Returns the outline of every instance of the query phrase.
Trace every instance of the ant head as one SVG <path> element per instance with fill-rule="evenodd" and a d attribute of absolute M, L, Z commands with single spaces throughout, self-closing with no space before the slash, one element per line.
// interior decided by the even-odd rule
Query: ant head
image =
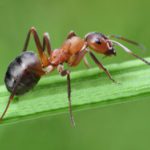
<path fill-rule="evenodd" d="M 116 53 L 113 47 L 113 45 L 111 41 L 104 35 L 100 33 L 94 32 L 90 33 L 89 33 L 85 36 L 85 40 L 87 41 L 88 46 L 97 52 L 102 53 L 108 56 L 109 55 L 116 55 Z"/>

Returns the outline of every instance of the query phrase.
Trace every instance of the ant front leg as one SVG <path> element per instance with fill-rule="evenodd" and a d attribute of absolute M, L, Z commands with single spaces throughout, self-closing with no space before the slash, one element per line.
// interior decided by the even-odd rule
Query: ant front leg
<path fill-rule="evenodd" d="M 102 63 L 100 62 L 99 61 L 91 51 L 89 51 L 89 53 L 91 57 L 98 66 L 98 67 L 104 71 L 111 81 L 112 80 L 114 82 L 116 82 L 112 77 L 108 70 L 104 67 Z"/>
<path fill-rule="evenodd" d="M 88 69 L 91 68 L 91 67 L 85 55 L 83 58 L 83 60 L 85 65 Z"/>
<path fill-rule="evenodd" d="M 89 67 L 89 65 L 87 61 L 87 60 L 84 59 L 85 55 L 87 52 L 87 43 L 85 43 L 80 51 L 75 54 L 71 56 L 67 62 L 69 65 L 70 66 L 77 66 L 81 61 L 83 59 L 86 66 Z"/>
<path fill-rule="evenodd" d="M 82 52 L 80 52 L 83 51 L 83 48 L 85 49 L 85 45 L 87 48 L 87 43 L 85 43 L 82 49 L 82 50 L 76 54 L 72 56 L 71 60 L 70 58 L 71 62 L 75 61 L 74 62 L 75 65 L 79 63 L 81 60 L 82 58 L 84 62 L 84 65 L 88 68 L 90 68 L 90 65 L 87 60 L 85 56 L 83 58 L 83 55 L 86 55 Z M 73 37 L 77 36 L 75 32 L 74 31 L 70 31 L 67 36 L 67 39 L 71 39 Z"/>
<path fill-rule="evenodd" d="M 31 34 L 33 34 L 34 39 L 38 52 L 39 56 L 41 60 L 43 68 L 44 67 L 49 65 L 49 63 L 48 58 L 44 52 L 43 48 L 44 47 L 45 49 L 45 45 L 46 43 L 47 50 L 49 55 L 50 55 L 51 49 L 51 48 L 48 35 L 46 33 L 43 38 L 44 43 L 43 41 L 44 46 L 42 47 L 42 45 L 40 41 L 39 37 L 35 28 L 33 27 L 31 27 L 28 32 L 25 42 L 24 46 L 23 51 L 26 51 L 28 46 Z"/>
<path fill-rule="evenodd" d="M 81 61 L 84 57 L 87 52 L 85 48 L 84 50 L 80 51 L 72 56 L 71 56 L 67 62 L 69 66 L 77 66 Z M 86 63 L 86 65 L 87 65 L 87 64 Z"/>
<path fill-rule="evenodd" d="M 69 109 L 71 123 L 75 128 L 75 123 L 72 111 L 71 96 L 71 84 L 70 75 L 70 71 L 68 70 L 64 70 L 64 66 L 62 65 L 58 65 L 57 70 L 58 68 L 58 72 L 59 72 L 61 76 L 67 76 L 67 87 L 68 95 Z"/>

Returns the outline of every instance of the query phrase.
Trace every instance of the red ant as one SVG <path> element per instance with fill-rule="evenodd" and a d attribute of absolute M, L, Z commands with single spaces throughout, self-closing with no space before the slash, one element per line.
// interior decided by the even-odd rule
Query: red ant
<path fill-rule="evenodd" d="M 5 83 L 8 90 L 11 94 L 9 100 L 5 109 L 0 119 L 1 122 L 9 106 L 15 95 L 21 95 L 27 92 L 33 88 L 38 82 L 41 77 L 42 76 L 53 71 L 56 67 L 61 76 L 67 76 L 68 92 L 69 109 L 71 122 L 74 126 L 75 125 L 72 112 L 71 101 L 71 93 L 70 74 L 70 70 L 65 70 L 63 64 L 66 63 L 72 67 L 78 65 L 83 58 L 86 65 L 89 66 L 84 54 L 88 53 L 101 70 L 102 69 L 110 79 L 114 82 L 116 81 L 111 77 L 109 72 L 103 65 L 95 56 L 92 51 L 93 50 L 98 53 L 104 54 L 106 56 L 117 55 L 113 45 L 118 45 L 126 52 L 141 60 L 150 66 L 150 62 L 149 62 L 135 54 L 125 46 L 113 40 L 110 40 L 110 38 L 117 38 L 140 47 L 142 47 L 142 45 L 130 40 L 120 36 L 112 35 L 109 38 L 101 33 L 93 32 L 87 34 L 83 39 L 77 36 L 73 31 L 68 34 L 67 38 L 60 48 L 56 49 L 52 51 L 49 37 L 48 33 L 44 33 L 43 39 L 43 43 L 40 42 L 36 29 L 33 26 L 29 31 L 26 39 L 22 54 L 15 58 L 10 64 L 7 70 L 5 77 Z M 30 35 L 33 34 L 33 35 L 38 52 L 39 59 L 35 53 L 28 51 L 27 53 L 27 48 L 29 43 Z M 45 48 L 48 52 L 46 54 Z"/>

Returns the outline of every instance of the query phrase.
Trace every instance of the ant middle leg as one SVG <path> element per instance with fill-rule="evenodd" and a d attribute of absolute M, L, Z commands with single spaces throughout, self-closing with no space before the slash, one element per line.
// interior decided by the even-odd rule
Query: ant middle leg
<path fill-rule="evenodd" d="M 73 127 L 75 127 L 75 123 L 72 110 L 71 95 L 71 86 L 70 71 L 68 70 L 64 70 L 64 66 L 62 65 L 58 65 L 57 70 L 58 68 L 58 72 L 59 72 L 61 76 L 67 76 L 67 87 L 68 95 L 69 109 L 71 123 Z"/>

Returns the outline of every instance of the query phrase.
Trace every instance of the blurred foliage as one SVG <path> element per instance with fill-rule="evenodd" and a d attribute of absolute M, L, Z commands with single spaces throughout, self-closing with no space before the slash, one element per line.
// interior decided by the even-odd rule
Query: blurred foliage
<path fill-rule="evenodd" d="M 150 4 L 149 0 L 128 0 L 124 1 L 118 0 L 91 0 L 73 0 L 75 1 L 67 0 L 28 0 L 24 1 L 16 0 L 1 0 L 0 5 L 0 84 L 3 84 L 3 80 L 8 64 L 21 52 L 28 29 L 32 26 L 36 27 L 41 38 L 42 38 L 43 32 L 49 32 L 51 39 L 53 49 L 59 47 L 62 43 L 70 30 L 74 30 L 79 35 L 83 37 L 86 33 L 93 31 L 98 31 L 107 34 L 118 34 L 142 43 L 146 46 L 148 50 L 143 52 L 132 46 L 128 46 L 141 56 L 150 56 L 150 50 L 149 52 L 150 45 L 149 38 L 150 32 L 149 28 L 150 24 L 149 16 L 150 12 L 149 8 Z M 107 107 L 103 109 L 92 110 L 83 112 L 78 112 L 74 115 L 77 119 L 77 129 L 70 129 L 70 125 L 68 122 L 68 115 L 63 115 L 53 116 L 36 120 L 28 121 L 22 123 L 4 127 L 0 127 L 0 139 L 1 149 L 6 150 L 10 149 L 10 147 L 16 149 L 39 149 L 79 149 L 85 149 L 89 150 L 93 149 L 118 150 L 129 149 L 144 150 L 149 149 L 150 146 L 147 140 L 149 139 L 150 124 L 149 117 L 150 111 L 148 108 L 150 105 L 148 101 L 141 97 L 142 102 L 137 102 Z M 117 48 L 118 56 L 109 58 L 103 60 L 104 64 L 124 61 L 130 59 L 135 59 L 132 57 Z M 36 51 L 35 45 L 32 39 L 29 49 Z M 75 69 L 82 69 L 83 65 L 82 64 Z"/>

